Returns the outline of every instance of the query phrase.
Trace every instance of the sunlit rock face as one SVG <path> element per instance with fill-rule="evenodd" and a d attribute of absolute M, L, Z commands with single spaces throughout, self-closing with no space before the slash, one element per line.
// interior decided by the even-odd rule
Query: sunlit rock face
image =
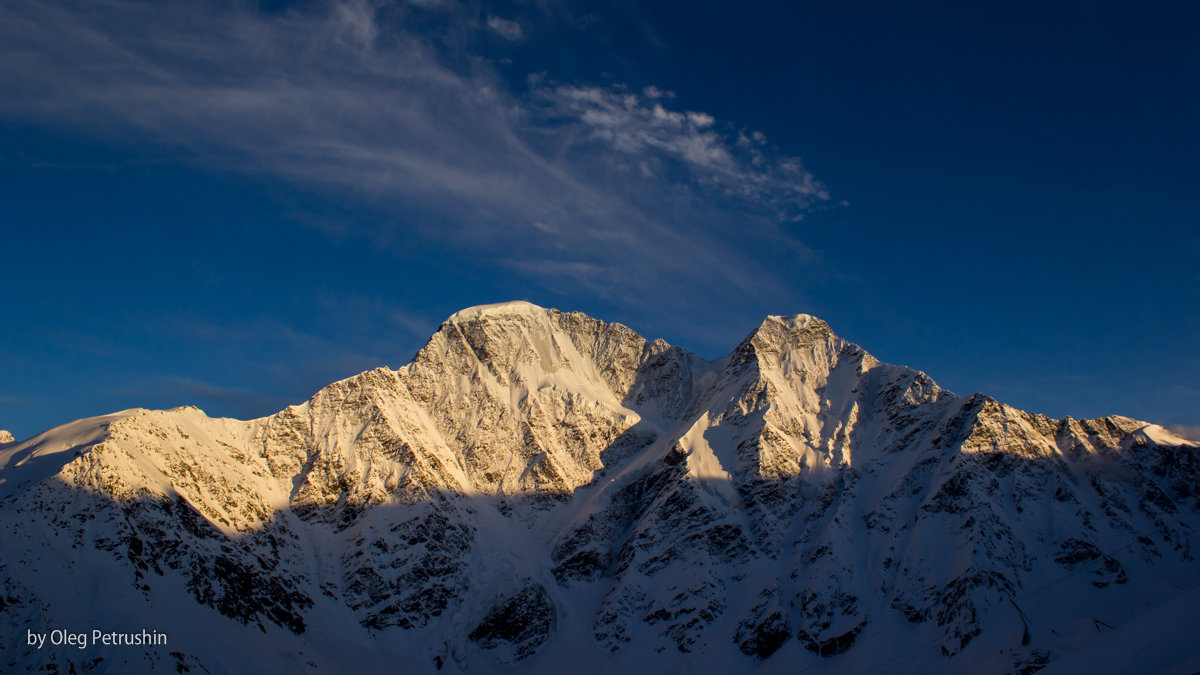
<path fill-rule="evenodd" d="M 919 371 L 881 363 L 812 316 L 769 317 L 726 357 L 712 362 L 619 325 L 518 302 L 467 309 L 449 318 L 408 366 L 375 370 L 329 385 L 304 403 L 259 420 L 211 419 L 196 408 L 131 411 L 73 422 L 20 443 L 0 434 L 0 549 L 2 669 L 114 672 L 343 672 L 350 667 L 411 672 L 691 671 L 695 672 L 900 671 L 1031 672 L 1039 668 L 1086 669 L 1092 657 L 1120 666 L 1109 645 L 1152 639 L 1158 646 L 1133 669 L 1146 672 L 1192 662 L 1197 648 L 1181 631 L 1198 619 L 1200 568 L 1195 559 L 1200 489 L 1200 449 L 1155 425 L 1120 417 L 1054 420 L 1016 410 L 984 395 L 954 396 Z M 93 629 L 166 633 L 167 648 L 36 646 L 28 634 Z"/>

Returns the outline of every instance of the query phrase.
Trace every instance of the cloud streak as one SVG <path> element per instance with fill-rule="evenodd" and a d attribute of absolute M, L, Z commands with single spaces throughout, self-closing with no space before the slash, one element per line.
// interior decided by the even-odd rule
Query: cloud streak
<path fill-rule="evenodd" d="M 152 141 L 178 149 L 208 166 L 277 179 L 359 202 L 394 216 L 412 234 L 456 252 L 489 260 L 545 285 L 606 293 L 615 301 L 655 303 L 696 292 L 731 296 L 752 290 L 781 292 L 781 287 L 755 259 L 755 249 L 784 242 L 802 256 L 806 250 L 784 228 L 829 194 L 796 158 L 773 152 L 761 133 L 742 131 L 703 112 L 674 108 L 670 95 L 652 86 L 637 92 L 620 85 L 564 84 L 533 76 L 524 87 L 510 85 L 475 48 L 472 36 L 490 32 L 512 42 L 528 37 L 518 21 L 474 16 L 456 4 L 376 6 L 362 1 L 328 3 L 315 10 L 268 14 L 243 6 L 98 0 L 92 3 L 14 2 L 0 6 L 0 117 L 71 126 L 120 140 Z M 437 12 L 450 29 L 424 30 Z"/>
<path fill-rule="evenodd" d="M 706 113 L 693 111 L 680 112 L 664 107 L 662 91 L 648 87 L 640 95 L 620 88 L 560 86 L 534 90 L 534 99 L 541 103 L 547 118 L 582 130 L 585 138 L 604 152 L 614 152 L 635 159 L 642 178 L 651 178 L 682 169 L 687 178 L 721 196 L 739 200 L 738 206 L 749 211 L 774 209 L 780 218 L 797 218 L 815 201 L 829 199 L 826 189 L 793 158 L 769 158 L 763 148 L 767 139 L 760 133 L 738 133 L 733 141 L 715 128 L 715 119 Z"/>
<path fill-rule="evenodd" d="M 491 30 L 501 37 L 513 41 L 521 41 L 524 37 L 524 33 L 521 25 L 517 22 L 494 16 L 488 18 L 487 25 Z"/>
<path fill-rule="evenodd" d="M 300 403 L 326 384 L 379 366 L 398 367 L 406 364 L 437 328 L 441 318 L 415 314 L 373 295 L 338 292 L 318 287 L 311 299 L 307 326 L 297 326 L 294 322 L 266 311 L 250 316 L 196 316 L 193 312 L 132 314 L 129 323 L 147 326 L 156 339 L 173 344 L 178 352 L 197 355 L 188 367 L 172 374 L 136 378 L 111 390 L 133 405 L 175 405 L 199 402 L 214 407 L 208 411 L 245 419 L 270 414 L 289 404 Z M 224 373 L 219 379 L 212 379 L 214 373 Z"/>

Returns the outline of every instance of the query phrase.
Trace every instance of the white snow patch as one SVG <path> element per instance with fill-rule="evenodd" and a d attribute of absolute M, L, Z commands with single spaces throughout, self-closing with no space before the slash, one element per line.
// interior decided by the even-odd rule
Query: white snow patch
<path fill-rule="evenodd" d="M 130 409 L 107 415 L 81 419 L 48 430 L 21 443 L 5 447 L 0 453 L 0 498 L 10 496 L 19 486 L 38 482 L 57 473 L 79 453 L 103 440 L 107 434 L 108 426 L 114 421 L 135 415 L 143 411 L 139 409 Z"/>
<path fill-rule="evenodd" d="M 508 316 L 544 316 L 549 310 L 526 301 L 511 301 L 499 303 L 480 305 L 461 310 L 450 316 L 447 322 L 460 323 L 474 321 L 487 317 Z"/>
<path fill-rule="evenodd" d="M 789 316 L 777 315 L 769 315 L 765 320 L 779 323 L 791 329 L 803 329 L 816 324 L 824 323 L 823 321 L 814 316 L 806 314 L 798 314 Z"/>
<path fill-rule="evenodd" d="M 1200 447 L 1200 443 L 1189 440 L 1170 431 L 1163 427 L 1153 424 L 1148 424 L 1134 433 L 1135 437 L 1140 436 L 1158 445 Z"/>
<path fill-rule="evenodd" d="M 707 411 L 700 418 L 679 441 L 680 447 L 687 452 L 687 465 L 691 475 L 698 479 L 706 492 L 722 501 L 729 507 L 739 504 L 730 469 L 736 469 L 736 456 L 727 443 L 722 445 L 724 458 L 720 457 L 704 435 L 712 429 Z"/>

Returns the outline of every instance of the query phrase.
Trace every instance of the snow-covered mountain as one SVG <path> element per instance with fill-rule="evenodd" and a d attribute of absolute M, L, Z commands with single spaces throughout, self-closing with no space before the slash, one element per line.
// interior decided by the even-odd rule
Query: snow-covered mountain
<path fill-rule="evenodd" d="M 72 422 L 19 443 L 0 440 L 0 670 L 62 672 L 503 672 L 886 672 L 1179 671 L 1200 671 L 1200 647 L 1192 635 L 1200 615 L 1200 447 L 1157 426 L 1122 417 L 1056 420 L 1016 410 L 982 394 L 956 397 L 916 370 L 883 364 L 812 316 L 769 317 L 727 356 L 712 362 L 619 325 L 519 302 L 466 309 L 449 318 L 407 367 L 370 371 L 325 387 L 304 404 L 252 421 L 209 418 L 199 409 L 135 410 Z M 97 644 L 93 630 L 124 635 L 165 636 L 166 645 Z M 84 636 L 83 643 L 51 645 L 56 629 Z"/>

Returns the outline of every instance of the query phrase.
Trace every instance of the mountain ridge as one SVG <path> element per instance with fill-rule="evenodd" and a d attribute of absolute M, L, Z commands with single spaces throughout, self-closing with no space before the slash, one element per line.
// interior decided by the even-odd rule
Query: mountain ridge
<path fill-rule="evenodd" d="M 183 645 L 174 661 L 104 652 L 105 662 L 151 671 L 188 663 L 218 665 L 268 644 L 296 656 L 293 666 L 332 671 L 347 658 L 368 664 L 377 656 L 329 646 L 343 638 L 390 657 L 411 657 L 414 669 L 502 672 L 527 665 L 545 668 L 578 652 L 614 667 L 674 667 L 704 653 L 709 670 L 861 669 L 912 639 L 932 644 L 910 667 L 959 667 L 1003 672 L 1041 667 L 1074 654 L 1084 635 L 1072 627 L 1088 617 L 1114 626 L 1145 597 L 1158 601 L 1195 586 L 1198 446 L 1159 427 L 1121 417 L 1056 420 L 1019 411 L 981 394 L 958 398 L 915 369 L 883 364 L 812 316 L 768 317 L 727 356 L 711 361 L 615 324 L 519 302 L 464 309 L 448 318 L 409 364 L 395 370 L 379 368 L 330 384 L 305 402 L 256 420 L 211 419 L 194 407 L 72 422 L 93 431 L 85 438 L 48 432 L 0 450 L 0 521 L 6 551 L 20 551 L 0 567 L 16 593 L 3 609 L 9 636 L 41 605 L 42 624 L 63 613 L 105 615 L 68 587 L 48 601 L 18 564 L 38 562 L 27 518 L 44 539 L 88 551 L 110 587 L 131 589 L 144 621 L 175 612 L 205 624 L 259 627 L 264 640 L 230 632 L 229 655 L 196 640 Z M 1066 573 L 1083 619 L 1027 595 Z M 9 666 L 74 665 L 72 654 L 24 650 Z M 187 599 L 167 612 L 156 599 L 183 592 Z"/>

